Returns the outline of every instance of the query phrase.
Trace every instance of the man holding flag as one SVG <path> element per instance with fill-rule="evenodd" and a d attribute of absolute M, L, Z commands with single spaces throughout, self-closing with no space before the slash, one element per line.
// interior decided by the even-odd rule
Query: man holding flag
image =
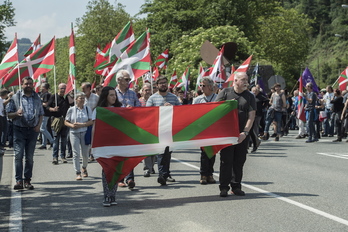
<path fill-rule="evenodd" d="M 223 89 L 217 96 L 216 101 L 229 100 L 233 99 L 238 101 L 238 107 L 239 111 L 238 115 L 239 125 L 239 131 L 238 144 L 229 146 L 220 151 L 220 175 L 219 179 L 220 185 L 220 197 L 227 197 L 230 184 L 233 194 L 240 196 L 244 196 L 245 192 L 241 190 L 241 184 L 243 172 L 243 167 L 246 160 L 249 138 L 249 133 L 252 128 L 255 116 L 256 108 L 256 104 L 254 95 L 248 91 L 248 75 L 244 72 L 239 72 L 235 74 L 234 79 L 233 87 Z"/>
<path fill-rule="evenodd" d="M 24 187 L 30 190 L 35 189 L 31 182 L 32 173 L 34 160 L 33 159 L 36 142 L 40 129 L 44 113 L 40 97 L 35 93 L 32 78 L 27 76 L 22 79 L 22 90 L 18 91 L 15 95 L 13 95 L 7 107 L 8 118 L 13 120 L 13 128 L 15 160 L 15 173 L 16 183 L 14 187 L 15 190 L 23 189 L 23 158 L 25 155 L 24 180 Z"/>

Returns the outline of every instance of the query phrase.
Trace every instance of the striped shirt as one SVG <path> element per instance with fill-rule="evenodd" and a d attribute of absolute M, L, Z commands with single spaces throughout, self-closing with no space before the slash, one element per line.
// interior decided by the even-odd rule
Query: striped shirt
<path fill-rule="evenodd" d="M 169 103 L 172 105 L 181 105 L 181 104 L 178 99 L 176 95 L 173 94 L 168 92 L 167 95 L 163 96 L 157 92 L 151 96 L 150 97 L 146 103 L 146 106 L 162 106 L 166 103 L 168 102 Z"/>

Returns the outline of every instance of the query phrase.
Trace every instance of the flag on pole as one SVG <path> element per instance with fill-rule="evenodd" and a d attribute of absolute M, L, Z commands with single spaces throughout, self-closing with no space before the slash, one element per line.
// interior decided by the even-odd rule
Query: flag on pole
<path fill-rule="evenodd" d="M 109 55 L 109 62 L 116 60 L 121 57 L 121 55 L 130 45 L 135 39 L 133 30 L 130 20 L 125 26 L 116 36 L 111 43 L 110 52 L 108 55 Z"/>
<path fill-rule="evenodd" d="M 106 178 L 110 188 L 126 175 L 134 167 L 146 156 L 162 153 L 167 146 L 172 151 L 180 149 L 191 149 L 206 146 L 236 143 L 239 135 L 238 116 L 238 105 L 236 100 L 215 102 L 203 104 L 174 106 L 146 107 L 135 107 L 129 108 L 113 107 L 107 108 L 97 107 L 92 147 L 92 152 L 97 161 L 101 164 L 106 175 Z M 138 160 L 132 164 L 126 163 L 135 158 Z"/>
<path fill-rule="evenodd" d="M 28 56 L 34 52 L 41 47 L 41 34 L 39 34 L 37 38 L 28 50 L 25 52 L 24 57 L 27 57 Z"/>
<path fill-rule="evenodd" d="M 154 83 L 160 75 L 159 73 L 159 69 L 155 66 L 153 69 L 152 79 Z"/>
<path fill-rule="evenodd" d="M 150 54 L 150 34 L 148 29 L 133 43 L 123 52 L 121 56 L 117 61 L 108 75 L 105 79 L 104 86 L 111 86 L 115 87 L 116 85 L 115 73 L 120 70 L 123 69 L 127 70 L 130 74 L 132 81 L 137 79 L 148 72 L 149 72 L 150 68 L 151 59 Z"/>
<path fill-rule="evenodd" d="M 234 72 L 236 71 L 234 66 L 232 63 L 231 68 L 231 73 L 230 77 L 233 76 L 232 77 L 231 79 L 229 78 L 223 85 L 223 88 L 231 87 L 233 86 L 234 76 L 235 75 L 232 76 L 232 74 L 236 73 Z"/>
<path fill-rule="evenodd" d="M 298 103 L 297 108 L 298 106 L 297 117 L 297 118 L 303 121 L 304 122 L 306 122 L 306 119 L 304 107 L 304 101 L 303 86 L 303 82 L 302 84 L 303 79 L 301 76 L 299 79 L 299 90 Z"/>
<path fill-rule="evenodd" d="M 340 75 L 338 79 L 339 87 L 340 90 L 342 91 L 347 90 L 348 74 L 348 67 L 346 67 L 346 68 Z"/>
<path fill-rule="evenodd" d="M 197 78 L 197 79 L 195 91 L 197 92 L 198 91 L 201 80 L 203 77 L 205 73 L 205 71 L 202 65 L 201 64 L 200 62 L 198 77 Z"/>
<path fill-rule="evenodd" d="M 101 50 L 100 49 L 98 45 L 97 49 L 94 66 L 95 73 L 103 76 L 107 76 L 110 71 L 115 63 L 116 63 L 116 60 L 110 63 L 108 62 L 109 60 L 109 56 L 108 56 L 111 45 L 111 43 L 109 43 L 103 48 L 105 49 Z"/>
<path fill-rule="evenodd" d="M 219 52 L 218 55 L 215 60 L 212 67 L 214 67 L 213 68 L 210 74 L 210 78 L 215 82 L 218 83 L 223 83 L 226 81 L 226 77 L 225 68 L 223 64 L 223 59 L 224 49 L 224 45 Z"/>
<path fill-rule="evenodd" d="M 312 83 L 313 87 L 313 91 L 317 93 L 319 93 L 319 89 L 309 69 L 308 68 L 307 66 L 306 68 L 302 74 L 303 75 L 299 78 L 302 78 L 302 84 L 304 88 L 307 84 L 308 83 Z M 301 81 L 299 80 L 298 80 L 299 82 Z"/>
<path fill-rule="evenodd" d="M 187 67 L 187 68 L 183 74 L 178 80 L 177 84 L 173 87 L 176 88 L 181 88 L 184 92 L 186 97 L 186 92 L 188 91 L 189 87 L 190 68 L 191 67 Z"/>
<path fill-rule="evenodd" d="M 238 69 L 233 72 L 231 69 L 231 74 L 229 78 L 226 81 L 224 85 L 225 88 L 225 86 L 227 87 L 228 85 L 232 85 L 231 81 L 232 83 L 234 80 L 234 75 L 239 72 L 247 72 L 253 55 L 252 55 L 248 57 L 247 60 L 244 61 L 243 64 L 238 67 Z"/>
<path fill-rule="evenodd" d="M 174 71 L 169 82 L 169 88 L 172 89 L 173 89 L 176 84 L 177 84 L 178 80 L 175 68 Z"/>
<path fill-rule="evenodd" d="M 18 64 L 18 47 L 17 40 L 17 36 L 15 33 L 15 37 L 12 43 L 7 52 L 2 60 L 0 64 L 0 79 L 4 79 L 3 78 L 16 64 Z"/>
<path fill-rule="evenodd" d="M 166 69 L 167 67 L 168 60 L 169 54 L 169 50 L 167 49 L 157 57 L 155 64 L 159 69 Z"/>
<path fill-rule="evenodd" d="M 48 72 L 53 69 L 55 63 L 54 54 L 55 40 L 54 36 L 53 39 L 43 46 L 38 49 L 34 52 L 28 56 L 18 64 L 16 66 L 9 74 L 4 77 L 3 82 L 3 86 L 7 87 L 19 85 L 18 79 L 27 76 L 29 76 L 35 79 L 40 75 Z M 20 74 L 18 78 L 18 71 Z M 19 71 L 18 70 L 19 67 Z"/>
<path fill-rule="evenodd" d="M 76 75 L 76 61 L 75 59 L 76 57 L 74 36 L 73 25 L 71 25 L 71 32 L 69 44 L 69 74 L 65 92 L 65 95 L 69 93 L 71 91 L 75 89 L 76 89 L 75 83 Z"/>

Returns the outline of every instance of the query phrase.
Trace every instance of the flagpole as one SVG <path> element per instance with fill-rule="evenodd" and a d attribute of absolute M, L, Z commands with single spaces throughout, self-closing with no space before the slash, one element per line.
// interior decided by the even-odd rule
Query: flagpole
<path fill-rule="evenodd" d="M 55 65 L 53 66 L 54 68 L 54 84 L 55 98 L 55 105 L 57 108 L 57 96 L 56 95 L 57 93 L 56 86 L 57 88 L 56 83 L 56 72 Z"/>
<path fill-rule="evenodd" d="M 153 76 L 152 72 L 152 68 L 150 65 L 150 77 L 151 91 L 153 95 L 153 81 L 152 74 Z"/>
<path fill-rule="evenodd" d="M 335 86 L 336 82 L 337 83 L 339 79 L 339 76 L 334 83 L 334 84 L 331 85 L 332 87 Z"/>

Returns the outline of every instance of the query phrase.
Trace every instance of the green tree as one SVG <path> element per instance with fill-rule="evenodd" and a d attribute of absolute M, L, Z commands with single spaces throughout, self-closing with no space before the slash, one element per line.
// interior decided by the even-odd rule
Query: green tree
<path fill-rule="evenodd" d="M 203 67 L 211 67 L 203 61 L 200 55 L 200 48 L 205 41 L 208 40 L 217 47 L 227 42 L 231 42 L 232 41 L 238 43 L 238 51 L 236 55 L 236 64 L 240 64 L 242 62 L 241 57 L 245 57 L 245 54 L 251 55 L 253 53 L 256 57 L 261 48 L 256 46 L 246 38 L 243 32 L 239 30 L 236 26 L 219 26 L 213 28 L 205 29 L 201 27 L 190 33 L 182 36 L 182 37 L 172 44 L 171 49 L 173 56 L 169 63 L 168 72 L 169 76 L 173 71 L 174 67 L 177 71 L 178 77 L 182 74 L 188 66 L 190 66 L 191 74 L 191 86 L 193 86 L 198 75 L 198 71 L 199 63 L 202 63 Z"/>
<path fill-rule="evenodd" d="M 5 0 L 3 4 L 1 5 L 0 6 L 0 53 L 5 52 L 6 52 L 7 48 L 10 45 L 5 42 L 6 38 L 4 34 L 5 29 L 6 27 L 15 26 L 14 15 L 15 17 L 14 9 L 11 1 L 7 0 Z"/>
<path fill-rule="evenodd" d="M 115 7 L 106 0 L 93 0 L 88 3 L 86 14 L 81 18 L 77 19 L 76 24 L 78 28 L 76 35 L 78 36 L 75 41 L 76 45 L 76 72 L 77 82 L 80 83 L 84 81 L 88 81 L 92 82 L 96 74 L 95 74 L 93 69 L 96 47 L 98 44 L 103 47 L 114 38 L 117 34 L 131 18 L 129 14 L 124 9 L 123 5 L 119 4 Z"/>
<path fill-rule="evenodd" d="M 287 10 L 281 7 L 278 7 L 276 13 L 270 17 L 260 17 L 259 19 L 260 27 L 258 44 L 263 47 L 264 54 L 263 58 L 269 61 L 273 66 L 277 74 L 281 75 L 290 82 L 293 82 L 298 79 L 300 71 L 303 67 L 309 53 L 310 43 L 309 45 L 310 39 L 309 35 L 311 30 L 310 24 L 312 21 L 305 14 L 300 14 L 294 9 Z"/>

